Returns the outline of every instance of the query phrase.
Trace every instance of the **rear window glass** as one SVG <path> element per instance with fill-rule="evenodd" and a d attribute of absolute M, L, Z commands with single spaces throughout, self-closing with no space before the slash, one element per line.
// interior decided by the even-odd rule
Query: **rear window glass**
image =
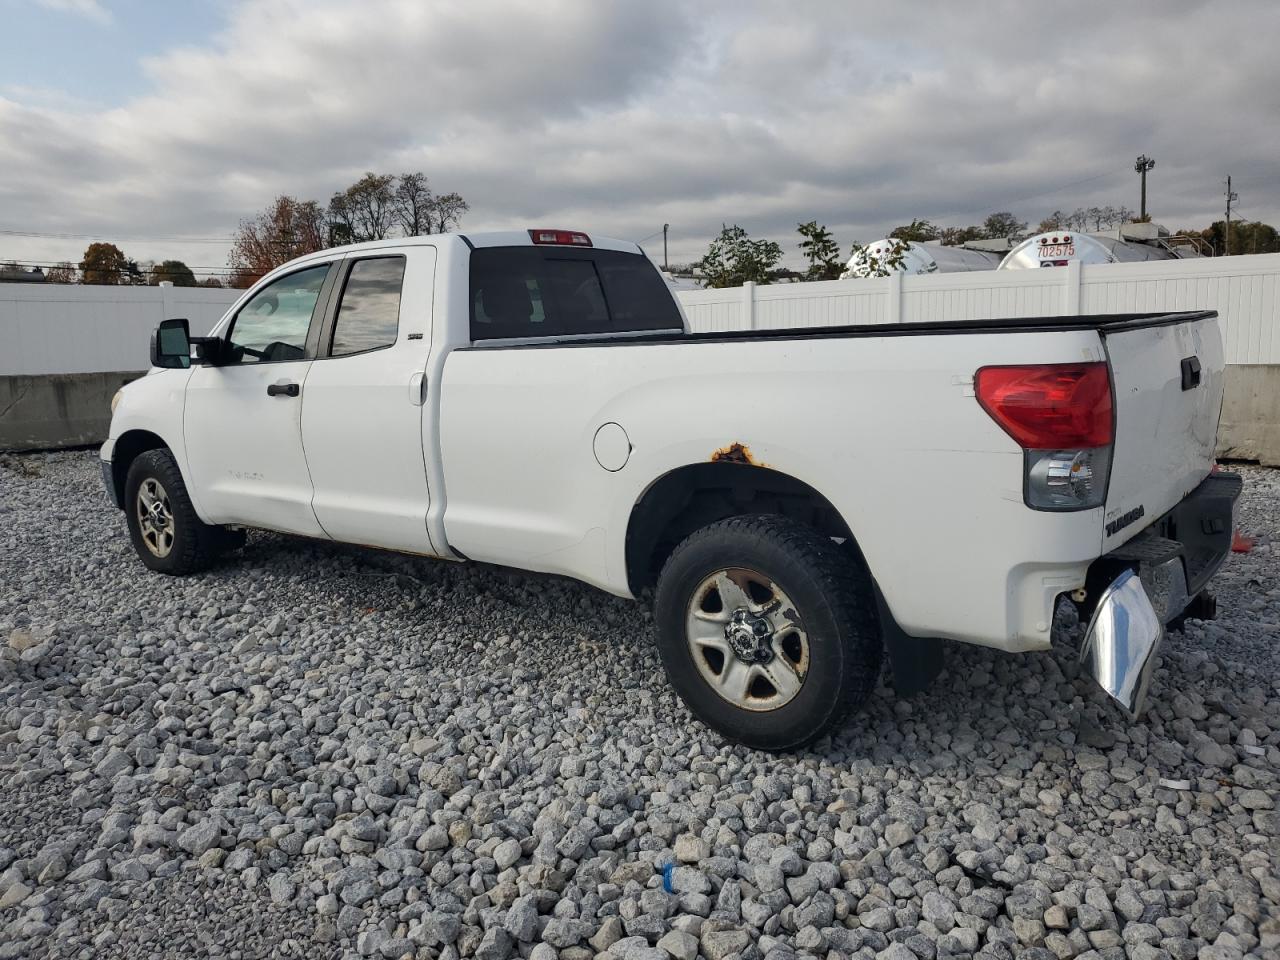
<path fill-rule="evenodd" d="M 493 247 L 473 250 L 470 262 L 470 328 L 472 341 L 506 338 L 583 335 L 652 330 L 680 330 L 683 325 L 672 295 L 657 269 L 642 255 L 607 250 L 548 247 Z"/>

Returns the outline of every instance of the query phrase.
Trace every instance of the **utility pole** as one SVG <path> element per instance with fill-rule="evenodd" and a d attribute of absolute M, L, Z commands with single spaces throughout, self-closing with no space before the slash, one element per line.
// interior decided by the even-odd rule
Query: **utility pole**
<path fill-rule="evenodd" d="M 1226 180 L 1226 208 L 1224 238 L 1224 255 L 1230 255 L 1230 237 L 1231 205 L 1233 201 L 1238 201 L 1238 195 L 1231 188 L 1231 183 L 1232 179 L 1229 174 Z"/>
<path fill-rule="evenodd" d="M 664 223 L 663 228 L 664 256 L 664 270 L 669 272 L 668 253 L 668 247 L 667 240 L 668 236 L 669 224 Z"/>
<path fill-rule="evenodd" d="M 1147 172 L 1154 168 L 1156 162 L 1144 154 L 1136 158 L 1134 169 L 1139 173 L 1141 180 L 1140 218 L 1144 223 L 1147 218 L 1147 202 L 1146 179 Z"/>

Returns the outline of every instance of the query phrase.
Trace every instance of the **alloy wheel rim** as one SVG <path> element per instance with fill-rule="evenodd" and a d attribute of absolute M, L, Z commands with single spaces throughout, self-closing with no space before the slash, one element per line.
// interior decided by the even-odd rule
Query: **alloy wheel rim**
<path fill-rule="evenodd" d="M 777 710 L 796 698 L 805 681 L 810 665 L 809 640 L 795 604 L 775 581 L 756 571 L 744 567 L 722 568 L 705 577 L 691 595 L 686 615 L 686 635 L 690 653 L 701 677 L 721 698 L 739 708 L 757 712 Z"/>
<path fill-rule="evenodd" d="M 143 481 L 138 490 L 136 501 L 137 516 L 143 542 L 151 553 L 158 558 L 167 557 L 173 548 L 174 538 L 173 514 L 166 490 L 157 479 L 150 477 Z"/>

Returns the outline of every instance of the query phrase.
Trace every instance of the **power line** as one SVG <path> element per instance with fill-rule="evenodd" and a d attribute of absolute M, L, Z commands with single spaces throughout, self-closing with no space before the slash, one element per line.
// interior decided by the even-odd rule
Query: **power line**
<path fill-rule="evenodd" d="M 69 261 L 35 260 L 0 256 L 0 262 L 17 264 L 23 266 L 57 267 L 67 263 L 74 268 L 78 269 L 78 263 Z M 197 266 L 186 265 L 195 273 L 224 273 L 228 272 L 229 267 Z M 143 269 L 139 264 L 139 269 L 145 272 L 158 269 L 163 261 L 154 262 L 153 267 Z"/>
<path fill-rule="evenodd" d="M 234 241 L 234 237 L 122 237 L 106 233 L 87 234 L 42 232 L 0 229 L 0 235 L 46 239 L 92 240 L 111 240 L 122 243 L 230 243 Z"/>

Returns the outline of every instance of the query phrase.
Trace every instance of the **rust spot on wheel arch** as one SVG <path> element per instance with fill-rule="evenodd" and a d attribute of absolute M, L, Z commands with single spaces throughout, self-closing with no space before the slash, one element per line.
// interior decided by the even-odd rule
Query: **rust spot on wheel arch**
<path fill-rule="evenodd" d="M 767 466 L 755 458 L 749 447 L 742 443 L 735 441 L 724 447 L 715 450 L 710 457 L 711 462 L 725 462 L 756 466 Z"/>

